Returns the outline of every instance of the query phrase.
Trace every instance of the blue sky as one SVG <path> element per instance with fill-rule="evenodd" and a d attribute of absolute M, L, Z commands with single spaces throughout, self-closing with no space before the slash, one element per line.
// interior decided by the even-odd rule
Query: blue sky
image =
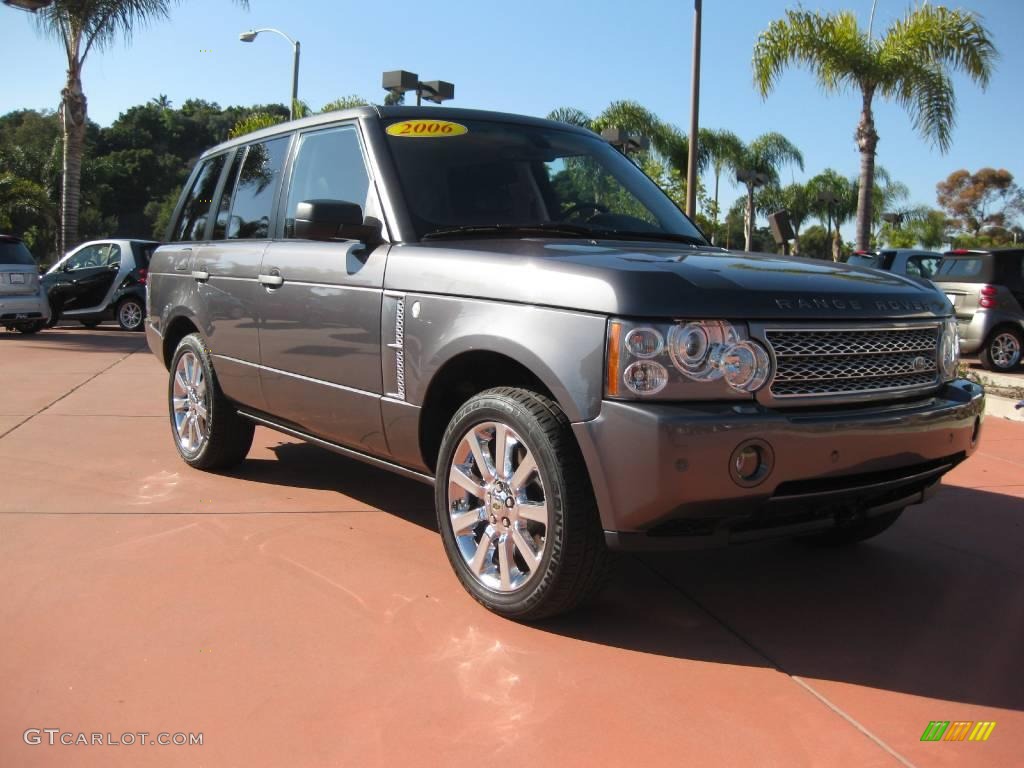
<path fill-rule="evenodd" d="M 278 27 L 303 43 L 299 96 L 316 108 L 337 97 L 351 94 L 381 100 L 380 77 L 383 70 L 405 68 L 427 79 L 447 79 L 457 84 L 454 105 L 540 115 L 557 106 L 575 106 L 596 115 L 612 100 L 632 98 L 678 126 L 688 127 L 693 5 L 686 0 L 635 0 L 629 3 L 600 0 L 521 0 L 515 3 L 492 3 L 475 0 L 356 2 L 345 0 L 252 0 L 246 12 L 226 0 L 184 0 L 168 20 L 138 32 L 130 44 L 91 54 L 83 74 L 91 118 L 106 126 L 124 109 L 164 92 L 176 104 L 195 96 L 225 105 L 288 100 L 292 51 L 284 39 L 265 34 L 249 45 L 238 41 L 238 33 L 250 27 Z M 747 141 L 766 131 L 784 132 L 805 153 L 805 171 L 784 172 L 783 180 L 803 180 L 830 166 L 849 176 L 857 173 L 859 159 L 852 140 L 859 107 L 855 95 L 824 96 L 805 72 L 790 71 L 766 101 L 753 88 L 750 61 L 756 35 L 794 3 L 783 0 L 704 0 L 701 125 L 731 129 Z M 1024 3 L 1019 0 L 966 0 L 958 5 L 981 13 L 1001 53 L 993 83 L 984 93 L 965 80 L 957 79 L 959 111 L 952 150 L 944 156 L 916 136 L 906 115 L 896 105 L 877 103 L 876 119 L 880 140 L 878 162 L 911 188 L 913 203 L 935 205 L 935 184 L 956 168 L 1005 167 L 1024 182 L 1020 127 L 1024 122 L 1024 101 L 1020 95 L 1024 56 L 1017 38 L 1024 27 Z M 56 108 L 64 76 L 63 52 L 56 42 L 38 35 L 29 14 L 0 6 L 5 45 L 0 50 L 0 114 L 19 108 Z M 806 0 L 804 7 L 827 11 L 850 8 L 866 23 L 872 0 Z M 879 0 L 874 29 L 881 32 L 910 6 L 909 0 Z M 728 206 L 740 193 L 727 185 L 722 198 Z"/>

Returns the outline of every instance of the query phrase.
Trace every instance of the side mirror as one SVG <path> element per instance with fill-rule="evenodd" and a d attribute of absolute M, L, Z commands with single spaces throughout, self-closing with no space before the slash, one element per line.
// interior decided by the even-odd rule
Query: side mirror
<path fill-rule="evenodd" d="M 295 238 L 325 241 L 341 239 L 355 239 L 370 244 L 379 243 L 381 230 L 379 223 L 368 223 L 364 221 L 362 209 L 358 204 L 345 201 L 320 199 L 303 201 L 298 203 L 294 220 L 294 234 Z"/>

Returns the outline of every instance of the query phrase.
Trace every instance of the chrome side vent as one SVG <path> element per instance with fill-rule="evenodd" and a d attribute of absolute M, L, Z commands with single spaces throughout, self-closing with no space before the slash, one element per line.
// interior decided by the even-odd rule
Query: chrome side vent
<path fill-rule="evenodd" d="M 406 391 L 405 375 L 404 342 L 405 299 L 404 294 L 386 293 L 384 307 L 385 323 L 392 325 L 394 332 L 393 341 L 387 344 L 387 348 L 393 352 L 391 360 L 385 362 L 384 380 L 390 384 L 393 382 L 393 391 L 384 393 L 389 397 L 405 401 Z"/>

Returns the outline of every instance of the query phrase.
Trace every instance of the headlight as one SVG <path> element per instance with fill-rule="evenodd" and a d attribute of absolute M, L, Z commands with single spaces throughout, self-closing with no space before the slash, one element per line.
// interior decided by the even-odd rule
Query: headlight
<path fill-rule="evenodd" d="M 673 323 L 637 323 L 616 319 L 609 322 L 605 395 L 614 398 L 642 398 L 706 400 L 721 399 L 749 399 L 750 395 L 765 385 L 771 375 L 771 359 L 763 346 L 749 339 L 745 326 L 719 320 L 681 321 Z"/>
<path fill-rule="evenodd" d="M 960 360 L 960 346 L 957 320 L 954 316 L 944 321 L 939 349 L 939 357 L 938 364 L 944 382 L 951 381 L 957 378 Z"/>

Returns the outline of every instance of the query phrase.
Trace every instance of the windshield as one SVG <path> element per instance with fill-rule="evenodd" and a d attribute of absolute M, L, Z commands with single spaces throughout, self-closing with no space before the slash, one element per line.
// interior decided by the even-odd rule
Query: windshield
<path fill-rule="evenodd" d="M 0 240 L 0 264 L 32 266 L 37 266 L 27 247 L 21 241 Z"/>
<path fill-rule="evenodd" d="M 707 243 L 696 227 L 683 215 L 673 202 L 627 158 L 598 137 L 558 129 L 484 120 L 463 120 L 456 123 L 421 119 L 388 122 L 386 136 L 397 167 L 397 173 L 416 232 L 420 238 L 453 234 L 468 236 L 500 233 L 578 237 L 619 235 Z M 416 133 L 416 124 L 438 124 L 457 127 Z"/>

